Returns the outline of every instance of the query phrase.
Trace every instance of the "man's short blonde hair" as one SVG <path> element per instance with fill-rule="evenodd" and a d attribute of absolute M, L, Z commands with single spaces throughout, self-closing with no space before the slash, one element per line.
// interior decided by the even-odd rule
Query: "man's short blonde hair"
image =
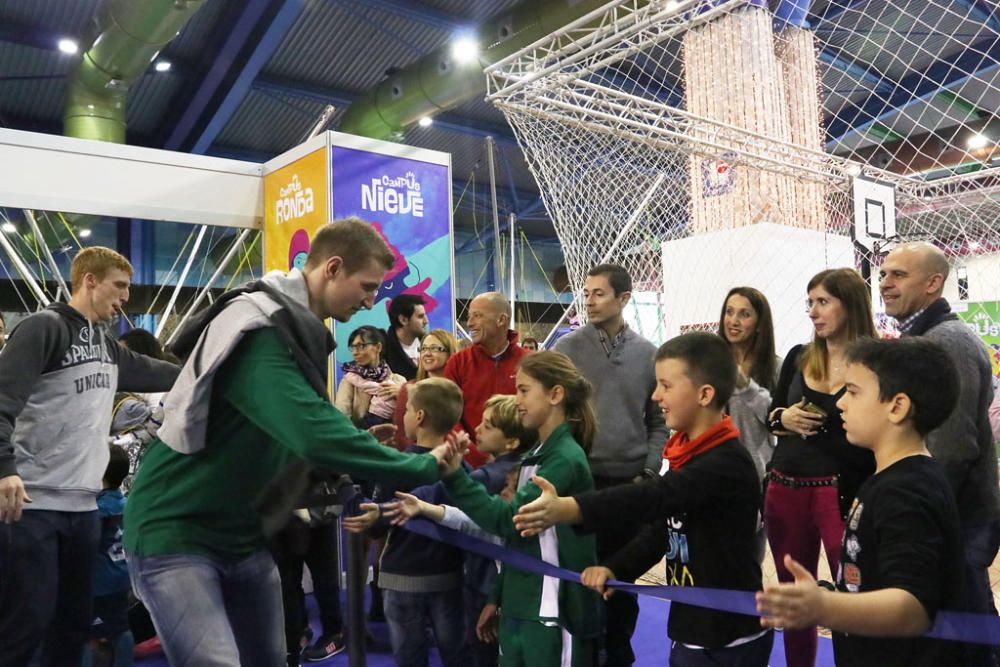
<path fill-rule="evenodd" d="M 414 410 L 423 410 L 425 414 L 424 427 L 438 435 L 445 435 L 457 424 L 462 415 L 464 406 L 463 396 L 461 390 L 456 383 L 445 378 L 427 378 L 412 385 L 407 391 Z"/>
<path fill-rule="evenodd" d="M 305 265 L 306 270 L 312 269 L 327 261 L 331 257 L 337 256 L 343 258 L 345 271 L 350 275 L 366 267 L 373 261 L 387 271 L 395 265 L 396 257 L 384 239 L 372 225 L 357 217 L 352 217 L 336 220 L 321 227 L 312 238 Z"/>
<path fill-rule="evenodd" d="M 98 246 L 94 246 L 83 249 L 77 254 L 72 263 L 70 273 L 71 288 L 75 292 L 82 287 L 84 275 L 93 274 L 97 280 L 103 280 L 109 271 L 116 270 L 124 271 L 131 277 L 133 273 L 133 268 L 130 262 L 121 254 L 109 248 Z"/>

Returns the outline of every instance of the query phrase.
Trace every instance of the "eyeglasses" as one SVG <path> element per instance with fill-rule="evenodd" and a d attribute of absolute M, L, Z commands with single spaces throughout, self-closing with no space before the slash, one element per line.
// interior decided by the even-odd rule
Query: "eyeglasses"
<path fill-rule="evenodd" d="M 376 345 L 376 343 L 370 342 L 366 342 L 362 343 L 358 343 L 348 346 L 348 349 L 353 352 L 363 351 L 366 347 Z"/>
<path fill-rule="evenodd" d="M 445 353 L 448 351 L 445 347 L 438 345 L 431 345 L 427 346 L 422 346 L 417 349 L 419 353 L 431 352 L 438 353 Z"/>

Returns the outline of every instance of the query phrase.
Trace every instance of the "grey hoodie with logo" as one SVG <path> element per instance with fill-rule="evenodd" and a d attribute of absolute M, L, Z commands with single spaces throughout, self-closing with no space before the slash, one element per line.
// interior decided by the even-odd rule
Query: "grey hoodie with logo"
<path fill-rule="evenodd" d="M 22 321 L 12 332 L 0 358 L 0 478 L 19 474 L 33 503 L 25 505 L 26 510 L 87 511 L 96 510 L 96 499 L 108 461 L 108 441 L 115 391 L 154 392 L 169 390 L 179 370 L 175 365 L 133 353 L 117 343 L 103 324 L 93 324 L 68 304 L 56 303 Z"/>

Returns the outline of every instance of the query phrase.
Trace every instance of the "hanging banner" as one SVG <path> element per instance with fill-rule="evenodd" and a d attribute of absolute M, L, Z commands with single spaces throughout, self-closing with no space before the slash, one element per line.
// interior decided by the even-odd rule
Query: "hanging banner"
<path fill-rule="evenodd" d="M 451 178 L 449 156 L 410 148 L 414 157 L 407 157 L 407 147 L 396 145 L 392 155 L 374 151 L 336 145 L 342 135 L 334 135 L 330 151 L 332 182 L 332 218 L 356 216 L 370 222 L 385 239 L 396 256 L 396 264 L 385 277 L 372 310 L 359 312 L 347 324 L 336 326 L 337 366 L 351 358 L 347 345 L 350 333 L 359 326 L 371 325 L 385 330 L 389 325 L 387 310 L 390 300 L 401 294 L 416 294 L 424 297 L 431 328 L 442 328 L 453 332 L 454 311 L 452 268 Z"/>
<path fill-rule="evenodd" d="M 983 341 L 989 350 L 994 378 L 1000 379 L 1000 302 L 972 302 L 965 304 L 955 304 L 954 308 L 958 317 L 968 324 L 972 329 Z"/>
<path fill-rule="evenodd" d="M 328 221 L 328 199 L 326 149 L 320 148 L 264 176 L 265 216 L 263 232 L 265 271 L 278 270 L 287 271 L 294 267 L 301 269 L 304 264 L 311 237 L 319 227 Z"/>

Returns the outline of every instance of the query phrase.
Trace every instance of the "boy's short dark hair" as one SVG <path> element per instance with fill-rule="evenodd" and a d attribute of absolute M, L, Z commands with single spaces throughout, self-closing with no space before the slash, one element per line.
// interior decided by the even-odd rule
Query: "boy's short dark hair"
<path fill-rule="evenodd" d="M 462 392 L 456 383 L 445 378 L 427 378 L 410 386 L 408 390 L 409 400 L 413 402 L 414 410 L 424 410 L 426 418 L 425 427 L 436 434 L 445 435 L 457 424 L 462 415 L 464 406 Z"/>
<path fill-rule="evenodd" d="M 389 305 L 387 313 L 390 321 L 390 328 L 394 329 L 402 326 L 399 321 L 399 317 L 412 318 L 416 305 L 426 305 L 424 297 L 417 294 L 400 294 L 392 299 Z"/>
<path fill-rule="evenodd" d="M 115 445 L 109 445 L 109 461 L 103 479 L 106 486 L 111 489 L 119 489 L 122 483 L 129 473 L 130 465 L 128 455 L 122 447 Z"/>
<path fill-rule="evenodd" d="M 616 297 L 625 292 L 631 292 L 633 287 L 631 275 L 622 266 L 608 263 L 604 263 L 593 267 L 587 273 L 588 277 L 605 276 Z"/>
<path fill-rule="evenodd" d="M 656 362 L 668 359 L 676 359 L 684 361 L 687 366 L 687 374 L 696 386 L 709 385 L 715 389 L 715 395 L 711 405 L 719 409 L 723 409 L 735 390 L 737 376 L 737 369 L 735 361 L 727 343 L 717 335 L 705 332 L 693 332 L 678 336 L 669 340 L 658 349 L 655 358 Z"/>
<path fill-rule="evenodd" d="M 119 341 L 123 343 L 133 352 L 156 359 L 164 359 L 164 350 L 155 335 L 144 329 L 138 328 L 134 328 L 119 335 Z"/>
<path fill-rule="evenodd" d="M 932 341 L 919 337 L 909 337 L 896 340 L 882 340 L 870 338 L 861 338 L 848 346 L 846 360 L 850 363 L 860 364 L 876 375 L 879 383 L 879 401 L 886 402 L 899 393 L 908 395 L 912 405 L 910 417 L 914 428 L 920 436 L 924 436 L 941 425 L 949 416 L 957 403 L 959 392 L 959 377 L 954 363 L 943 347 Z"/>

